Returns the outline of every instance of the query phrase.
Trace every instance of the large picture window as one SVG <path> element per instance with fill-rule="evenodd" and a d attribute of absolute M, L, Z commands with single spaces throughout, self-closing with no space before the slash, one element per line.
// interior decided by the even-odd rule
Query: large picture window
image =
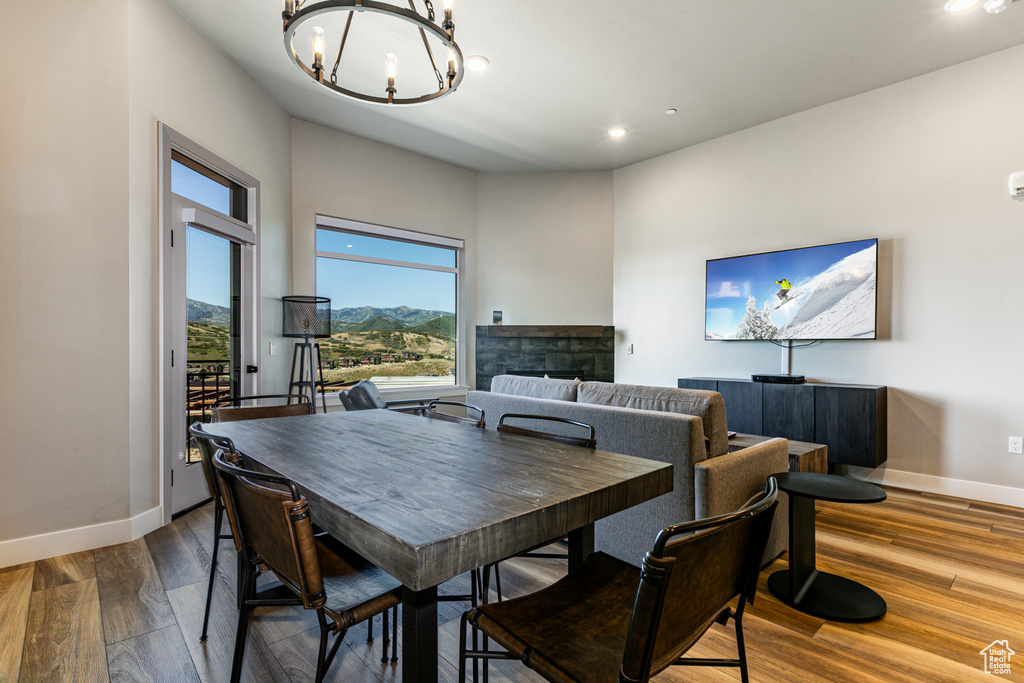
<path fill-rule="evenodd" d="M 317 216 L 317 295 L 331 299 L 331 338 L 318 340 L 327 384 L 370 378 L 381 389 L 429 387 L 459 383 L 459 294 L 463 240 L 321 216 Z"/>

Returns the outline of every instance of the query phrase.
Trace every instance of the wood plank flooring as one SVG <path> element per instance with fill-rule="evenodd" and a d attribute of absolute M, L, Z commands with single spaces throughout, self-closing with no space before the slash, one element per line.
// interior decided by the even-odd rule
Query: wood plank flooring
<path fill-rule="evenodd" d="M 875 589 L 886 599 L 889 611 L 881 621 L 864 624 L 825 622 L 786 607 L 767 592 L 767 576 L 788 566 L 785 554 L 762 572 L 756 601 L 744 618 L 751 681 L 990 681 L 980 651 L 995 640 L 1006 640 L 1018 654 L 1011 660 L 1012 673 L 997 680 L 1024 681 L 1024 509 L 888 488 L 889 500 L 875 505 L 817 504 L 818 569 L 853 578 Z M 0 570 L 0 681 L 152 681 L 215 683 L 228 680 L 236 619 L 234 555 L 229 541 L 222 545 L 208 641 L 199 642 L 211 551 L 212 509 L 207 505 L 134 542 Z M 317 637 L 315 616 L 297 608 L 261 609 L 250 635 L 243 680 L 287 683 L 311 680 Z M 381 662 L 380 618 L 374 623 L 375 641 L 367 644 L 365 625 L 349 632 L 327 677 L 333 682 L 399 683 L 402 665 Z M 565 572 L 558 560 L 517 560 L 502 563 L 505 595 L 525 594 L 551 583 Z M 464 603 L 439 604 L 440 680 L 456 681 L 459 619 Z M 699 657 L 735 656 L 732 626 L 712 629 L 689 653 Z M 735 681 L 740 677 L 735 669 L 687 669 L 665 671 L 656 681 Z M 541 680 L 514 662 L 495 662 L 490 673 L 496 682 Z M 464 576 L 442 586 L 441 593 L 468 593 Z"/>

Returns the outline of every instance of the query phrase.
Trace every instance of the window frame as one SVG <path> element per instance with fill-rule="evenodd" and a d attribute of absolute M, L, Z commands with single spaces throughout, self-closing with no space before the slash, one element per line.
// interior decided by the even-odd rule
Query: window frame
<path fill-rule="evenodd" d="M 456 327 L 456 372 L 455 385 L 446 385 L 435 387 L 407 387 L 384 389 L 380 392 L 385 396 L 414 398 L 465 393 L 469 389 L 466 380 L 467 364 L 465 342 L 464 304 L 465 300 L 465 241 L 461 239 L 374 224 L 320 214 L 316 214 L 314 233 L 314 246 L 317 241 L 317 234 L 320 229 L 435 247 L 447 248 L 455 252 L 455 267 L 449 267 L 318 250 L 314 249 L 314 282 L 317 277 L 318 258 L 323 258 L 452 273 L 456 275 L 456 299 L 455 303 Z"/>

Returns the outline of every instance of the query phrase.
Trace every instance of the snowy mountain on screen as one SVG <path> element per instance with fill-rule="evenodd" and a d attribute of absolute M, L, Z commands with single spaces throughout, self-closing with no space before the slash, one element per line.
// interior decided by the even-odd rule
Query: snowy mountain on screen
<path fill-rule="evenodd" d="M 776 339 L 871 338 L 875 333 L 875 301 L 876 293 L 875 246 L 872 247 L 846 257 L 818 275 L 798 286 L 805 294 L 801 298 L 797 312 L 779 331 Z"/>

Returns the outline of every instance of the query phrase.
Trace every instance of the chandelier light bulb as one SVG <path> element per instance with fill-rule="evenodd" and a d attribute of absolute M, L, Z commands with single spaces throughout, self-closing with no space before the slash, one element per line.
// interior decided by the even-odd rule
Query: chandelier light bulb
<path fill-rule="evenodd" d="M 322 27 L 317 26 L 312 29 L 313 39 L 313 49 L 314 69 L 319 71 L 323 69 L 323 60 L 325 41 L 324 31 Z"/>
<path fill-rule="evenodd" d="M 285 0 L 285 7 L 284 14 L 286 18 L 290 18 L 294 15 L 295 11 L 295 0 Z"/>
<path fill-rule="evenodd" d="M 395 86 L 395 78 L 397 63 L 397 56 L 393 53 L 386 53 L 386 64 L 387 84 L 386 91 L 388 104 L 393 104 L 394 100 L 394 96 L 397 92 Z"/>
<path fill-rule="evenodd" d="M 455 68 L 456 60 L 454 50 L 450 49 L 448 51 L 448 67 L 450 72 L 455 73 Z"/>
<path fill-rule="evenodd" d="M 443 5 L 443 6 L 446 11 L 450 11 L 452 10 L 453 0 L 444 0 Z"/>
<path fill-rule="evenodd" d="M 966 11 L 974 7 L 980 0 L 949 0 L 945 5 L 945 10 L 949 12 L 961 12 Z"/>

